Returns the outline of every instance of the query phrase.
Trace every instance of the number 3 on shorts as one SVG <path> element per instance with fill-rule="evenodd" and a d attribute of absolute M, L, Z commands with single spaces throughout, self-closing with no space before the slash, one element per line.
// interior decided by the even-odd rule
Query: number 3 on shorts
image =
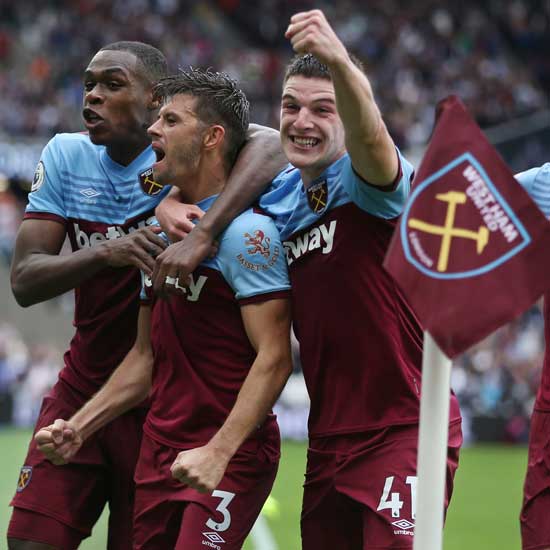
<path fill-rule="evenodd" d="M 227 530 L 231 524 L 231 515 L 228 509 L 229 505 L 235 496 L 235 493 L 219 490 L 214 490 L 211 496 L 223 499 L 215 509 L 223 515 L 223 521 L 218 523 L 211 518 L 206 521 L 207 527 L 215 531 L 222 532 Z"/>

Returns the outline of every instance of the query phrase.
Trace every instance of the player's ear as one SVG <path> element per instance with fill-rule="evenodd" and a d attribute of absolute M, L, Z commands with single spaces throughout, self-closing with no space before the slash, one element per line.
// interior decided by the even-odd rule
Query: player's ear
<path fill-rule="evenodd" d="M 148 98 L 147 105 L 149 110 L 152 111 L 160 109 L 161 105 L 161 101 L 159 96 L 153 93 L 153 92 L 152 88 L 148 93 Z"/>
<path fill-rule="evenodd" d="M 207 128 L 203 135 L 203 145 L 205 149 L 213 149 L 221 146 L 225 136 L 225 128 L 220 125 L 212 125 Z"/>

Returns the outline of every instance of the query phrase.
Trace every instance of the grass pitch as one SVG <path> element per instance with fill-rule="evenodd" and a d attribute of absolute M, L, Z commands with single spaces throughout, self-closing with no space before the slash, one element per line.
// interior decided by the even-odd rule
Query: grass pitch
<path fill-rule="evenodd" d="M 520 548 L 519 525 L 518 519 L 522 486 L 526 465 L 526 447 L 476 446 L 462 450 L 460 465 L 455 480 L 455 490 L 448 515 L 445 533 L 444 550 L 516 550 Z M 272 495 L 278 503 L 269 509 L 267 519 L 278 546 L 278 550 L 300 550 L 299 518 L 306 446 L 300 443 L 285 442 L 279 472 Z M 0 494 L 3 510 L 0 516 L 0 548 L 5 546 L 5 535 L 10 513 L 8 503 L 14 490 L 31 432 L 6 429 L 0 432 Z M 84 550 L 105 550 L 106 524 L 105 515 L 96 527 L 92 536 L 80 546 Z M 265 550 L 246 542 L 245 550 Z"/>

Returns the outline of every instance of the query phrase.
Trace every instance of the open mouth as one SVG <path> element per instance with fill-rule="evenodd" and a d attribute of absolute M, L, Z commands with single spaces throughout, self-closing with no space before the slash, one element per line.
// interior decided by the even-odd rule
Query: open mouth
<path fill-rule="evenodd" d="M 89 125 L 92 126 L 103 121 L 103 118 L 100 116 L 94 111 L 86 107 L 83 111 L 83 117 L 88 126 Z"/>
<path fill-rule="evenodd" d="M 165 153 L 161 146 L 157 143 L 153 143 L 152 146 L 154 154 L 155 152 L 156 158 L 156 162 L 158 163 L 162 161 L 165 157 Z"/>
<path fill-rule="evenodd" d="M 317 138 L 313 137 L 308 137 L 290 136 L 291 141 L 296 145 L 302 148 L 312 148 L 319 144 L 321 140 Z"/>

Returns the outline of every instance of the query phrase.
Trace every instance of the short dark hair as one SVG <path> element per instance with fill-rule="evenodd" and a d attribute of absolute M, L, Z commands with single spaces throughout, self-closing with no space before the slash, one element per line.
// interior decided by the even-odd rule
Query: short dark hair
<path fill-rule="evenodd" d="M 161 79 L 155 86 L 153 91 L 155 99 L 165 102 L 169 101 L 174 95 L 187 94 L 197 97 L 195 111 L 200 120 L 207 125 L 216 124 L 222 125 L 226 131 L 225 146 L 225 160 L 228 168 L 232 166 L 240 149 L 245 141 L 249 123 L 249 103 L 244 93 L 238 86 L 237 82 L 225 73 L 215 72 L 210 69 L 191 68 L 187 71 L 182 70 L 177 74 Z"/>
<path fill-rule="evenodd" d="M 167 61 L 163 53 L 154 46 L 144 43 L 136 41 L 119 41 L 102 47 L 99 51 L 126 51 L 133 54 L 141 63 L 143 67 L 143 74 L 150 83 L 154 83 L 168 74 L 168 68 Z"/>
<path fill-rule="evenodd" d="M 308 53 L 304 55 L 297 55 L 293 57 L 287 66 L 283 80 L 284 84 L 291 76 L 303 76 L 307 78 L 319 78 L 332 81 L 332 77 L 329 68 L 318 60 L 313 54 Z M 355 55 L 349 54 L 352 61 L 363 73 L 364 71 L 364 65 Z"/>

